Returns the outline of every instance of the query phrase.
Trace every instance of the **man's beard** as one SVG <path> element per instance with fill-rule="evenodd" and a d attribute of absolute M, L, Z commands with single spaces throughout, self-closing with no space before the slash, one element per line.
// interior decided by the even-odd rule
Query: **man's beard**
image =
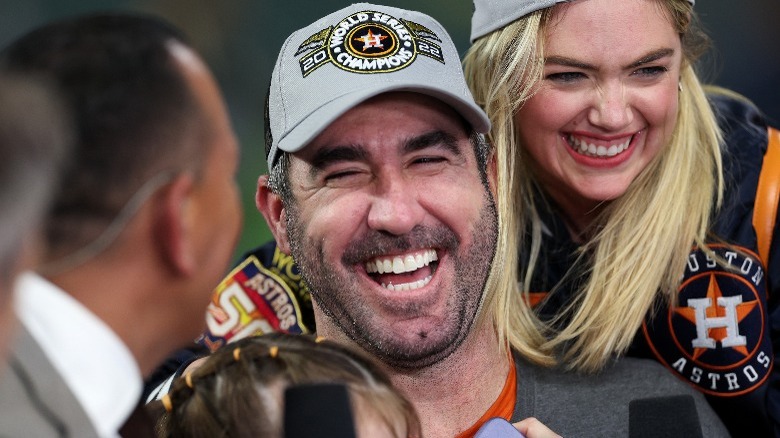
<path fill-rule="evenodd" d="M 346 335 L 364 349 L 391 367 L 406 369 L 417 369 L 438 363 L 455 351 L 467 337 L 477 316 L 483 300 L 484 289 L 495 252 L 498 225 L 495 203 L 487 190 L 478 221 L 473 225 L 470 248 L 462 248 L 458 237 L 452 229 L 443 225 L 432 227 L 418 225 L 405 235 L 397 236 L 384 232 L 372 230 L 352 241 L 336 265 L 327 258 L 321 243 L 307 238 L 304 227 L 299 222 L 295 207 L 288 209 L 287 224 L 292 254 L 311 292 L 312 298 L 325 315 Z M 416 334 L 414 343 L 394 334 L 390 327 L 375 320 L 376 310 L 360 299 L 358 273 L 354 271 L 363 266 L 364 262 L 377 256 L 402 253 L 408 250 L 434 248 L 448 252 L 454 272 L 454 281 L 448 286 L 455 290 L 443 292 L 448 296 L 446 304 L 447 311 L 444 323 L 434 333 L 421 331 Z M 411 319 L 426 312 L 425 302 L 402 305 L 386 306 L 396 315 Z"/>

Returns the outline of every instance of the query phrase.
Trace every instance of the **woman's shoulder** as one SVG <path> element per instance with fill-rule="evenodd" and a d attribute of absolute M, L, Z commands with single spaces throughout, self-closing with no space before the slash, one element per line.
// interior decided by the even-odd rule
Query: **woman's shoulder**
<path fill-rule="evenodd" d="M 724 238 L 739 240 L 743 239 L 751 240 L 753 235 L 752 218 L 757 186 L 763 165 L 768 143 L 767 121 L 758 107 L 745 97 L 732 91 L 720 88 L 707 87 L 707 97 L 717 118 L 723 137 L 721 150 L 725 190 L 721 212 L 712 226 L 712 231 Z"/>
<path fill-rule="evenodd" d="M 758 107 L 747 98 L 731 90 L 711 86 L 706 88 L 708 99 L 718 120 L 718 123 L 723 135 L 725 150 L 732 154 L 748 153 L 754 156 L 759 150 L 762 157 L 767 143 L 767 123 L 765 117 Z"/>

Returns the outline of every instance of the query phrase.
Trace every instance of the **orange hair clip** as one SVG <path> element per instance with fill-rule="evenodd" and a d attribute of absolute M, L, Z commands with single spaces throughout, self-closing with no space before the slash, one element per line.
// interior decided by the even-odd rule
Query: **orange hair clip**
<path fill-rule="evenodd" d="M 161 400 L 166 412 L 172 412 L 173 407 L 172 406 L 172 402 L 169 394 L 165 394 L 162 398 Z"/>

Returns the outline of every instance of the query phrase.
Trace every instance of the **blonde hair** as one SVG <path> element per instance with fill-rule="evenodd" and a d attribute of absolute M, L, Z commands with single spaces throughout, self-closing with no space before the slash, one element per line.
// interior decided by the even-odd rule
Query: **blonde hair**
<path fill-rule="evenodd" d="M 170 392 L 162 402 L 167 412 L 161 415 L 157 427 L 159 436 L 170 437 L 229 437 L 282 436 L 282 408 L 284 388 L 293 385 L 320 383 L 339 383 L 347 387 L 356 427 L 363 421 L 376 421 L 393 436 L 400 438 L 421 437 L 421 427 L 415 410 L 411 403 L 393 387 L 388 378 L 370 360 L 359 353 L 336 343 L 307 335 L 273 333 L 260 336 L 244 338 L 223 347 L 215 352 L 200 366 L 175 382 Z"/>
<path fill-rule="evenodd" d="M 544 64 L 544 36 L 552 15 L 552 7 L 534 12 L 475 41 L 464 59 L 464 71 L 476 101 L 485 109 L 493 125 L 489 138 L 495 149 L 498 171 L 497 208 L 501 218 L 498 251 L 502 262 L 495 306 L 498 335 L 532 362 L 548 366 L 563 362 L 570 369 L 592 372 L 601 368 L 615 355 L 626 351 L 655 301 L 661 297 L 670 304 L 674 303 L 685 262 L 693 243 L 711 254 L 704 241 L 713 211 L 721 204 L 723 181 L 720 148 L 721 138 L 716 119 L 692 64 L 706 46 L 706 39 L 692 23 L 693 12 L 687 0 L 658 0 L 682 39 L 683 49 L 677 122 L 672 139 L 630 186 L 624 195 L 609 203 L 595 220 L 595 235 L 582 247 L 575 265 L 586 269 L 587 279 L 574 293 L 574 300 L 551 321 L 542 321 L 529 305 L 531 280 L 536 273 L 541 248 L 542 226 L 531 165 L 514 125 L 514 116 L 542 81 Z M 526 247 L 528 256 L 521 267 L 519 249 Z"/>

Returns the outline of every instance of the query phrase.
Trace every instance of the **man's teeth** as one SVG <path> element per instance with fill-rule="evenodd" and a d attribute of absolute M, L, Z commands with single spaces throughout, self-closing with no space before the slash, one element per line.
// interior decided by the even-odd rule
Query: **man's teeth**
<path fill-rule="evenodd" d="M 381 274 L 390 273 L 399 274 L 414 271 L 428 265 L 432 262 L 437 260 L 438 258 L 435 250 L 431 249 L 403 256 L 399 256 L 383 258 L 379 258 L 366 262 L 366 270 L 369 274 L 376 273 Z"/>
<path fill-rule="evenodd" d="M 418 289 L 423 287 L 428 284 L 431 280 L 433 276 L 429 276 L 424 279 L 412 282 L 395 285 L 391 283 L 387 285 L 382 282 L 381 286 L 391 291 L 399 290 L 397 291 L 406 291 Z"/>
<path fill-rule="evenodd" d="M 598 146 L 591 144 L 572 135 L 568 135 L 568 143 L 578 152 L 585 155 L 597 157 L 612 157 L 624 151 L 630 143 L 633 137 L 629 137 L 628 139 L 621 143 L 605 146 L 600 145 Z"/>

